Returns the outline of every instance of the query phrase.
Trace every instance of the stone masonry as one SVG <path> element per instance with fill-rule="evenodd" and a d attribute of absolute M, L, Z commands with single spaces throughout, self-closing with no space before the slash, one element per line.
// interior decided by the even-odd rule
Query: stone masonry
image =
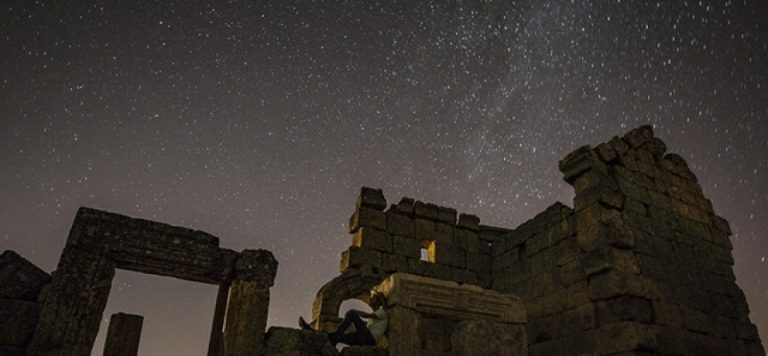
<path fill-rule="evenodd" d="M 166 276 L 204 283 L 219 285 L 229 293 L 220 293 L 215 313 L 209 355 L 259 355 L 263 348 L 269 299 L 269 289 L 273 284 L 277 263 L 271 253 L 265 250 L 246 250 L 240 253 L 219 247 L 218 238 L 203 232 L 81 207 L 75 219 L 57 268 L 50 283 L 40 297 L 39 321 L 27 349 L 27 355 L 52 355 L 61 356 L 90 355 L 98 330 L 116 268 Z"/>
<path fill-rule="evenodd" d="M 388 208 L 382 190 L 362 188 L 349 223 L 352 244 L 342 254 L 339 274 L 317 292 L 313 308 L 313 325 L 324 330 L 335 330 L 342 301 L 353 298 L 368 302 L 372 290 L 387 294 L 391 325 L 378 348 L 346 348 L 344 355 L 688 355 L 761 356 L 765 354 L 743 293 L 735 282 L 729 224 L 714 209 L 682 157 L 669 153 L 648 125 L 599 145 L 579 147 L 560 161 L 560 169 L 575 191 L 573 208 L 558 202 L 514 229 L 482 225 L 478 217 L 406 197 Z M 56 271 L 50 276 L 10 250 L 0 255 L 0 355 L 90 356 L 116 268 L 174 277 L 219 286 L 208 355 L 337 355 L 324 334 L 275 326 L 265 333 L 270 288 L 278 265 L 269 250 L 233 251 L 219 247 L 219 239 L 207 233 L 85 208 L 78 211 Z"/>
<path fill-rule="evenodd" d="M 755 327 L 748 318 L 748 308 L 743 294 L 735 282 L 728 223 L 714 212 L 711 202 L 704 197 L 695 177 L 679 155 L 665 153 L 666 145 L 654 135 L 650 126 L 644 126 L 595 147 L 584 146 L 567 155 L 559 164 L 566 181 L 575 187 L 574 209 L 557 203 L 503 237 L 504 241 L 493 245 L 493 289 L 519 295 L 527 304 L 529 349 L 530 355 L 577 354 L 583 353 L 604 355 L 621 353 L 675 355 L 765 355 Z"/>
<path fill-rule="evenodd" d="M 654 135 L 651 126 L 643 126 L 595 147 L 583 146 L 566 156 L 559 164 L 565 180 L 575 188 L 573 208 L 557 202 L 530 220 L 513 229 L 480 225 L 477 217 L 446 208 L 405 198 L 385 211 L 387 204 L 380 189 L 362 188 L 349 227 L 353 243 L 342 255 L 341 274 L 318 291 L 313 310 L 315 325 L 328 331 L 335 327 L 341 302 L 354 297 L 365 301 L 369 290 L 393 273 L 402 272 L 482 287 L 520 296 L 526 306 L 528 351 L 532 355 L 622 354 L 697 355 L 765 355 L 755 327 L 750 321 L 744 295 L 734 281 L 729 224 L 715 213 L 711 202 L 705 198 L 696 178 L 679 155 L 666 153 L 666 145 Z M 427 259 L 420 258 L 421 249 L 427 249 Z"/>
<path fill-rule="evenodd" d="M 386 343 L 387 350 L 391 355 L 432 356 L 438 355 L 475 356 L 516 356 L 527 355 L 527 342 L 524 326 L 526 320 L 525 311 L 522 303 L 518 297 L 504 294 L 477 286 L 395 272 L 373 290 L 386 296 L 389 319 L 389 330 Z"/>

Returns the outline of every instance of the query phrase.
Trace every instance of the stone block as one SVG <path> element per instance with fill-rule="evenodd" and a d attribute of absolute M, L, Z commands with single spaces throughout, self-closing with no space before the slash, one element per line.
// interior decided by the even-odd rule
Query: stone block
<path fill-rule="evenodd" d="M 431 238 L 435 233 L 435 224 L 433 220 L 426 219 L 422 218 L 417 218 L 414 220 L 415 226 L 415 233 L 416 237 L 421 238 Z"/>
<path fill-rule="evenodd" d="M 355 234 L 361 227 L 369 227 L 381 230 L 386 230 L 386 216 L 384 212 L 368 207 L 364 206 L 357 209 L 350 218 L 349 223 L 349 233 Z"/>
<path fill-rule="evenodd" d="M 653 131 L 653 127 L 649 125 L 645 125 L 634 129 L 630 131 L 624 135 L 623 140 L 629 144 L 633 148 L 637 148 L 648 142 L 652 140 L 654 136 Z"/>
<path fill-rule="evenodd" d="M 392 237 L 389 233 L 374 228 L 362 227 L 353 235 L 353 246 L 369 249 L 386 253 L 392 253 L 393 243 Z"/>
<path fill-rule="evenodd" d="M 657 329 L 652 325 L 634 322 L 618 322 L 604 325 L 597 329 L 596 328 L 597 344 L 596 354 L 605 355 L 638 350 L 652 350 L 656 348 L 657 344 Z"/>
<path fill-rule="evenodd" d="M 362 187 L 359 195 L 356 202 L 356 207 L 359 209 L 363 207 L 368 207 L 380 211 L 384 210 L 386 208 L 387 204 L 386 200 L 381 189 L 375 189 L 367 187 Z"/>
<path fill-rule="evenodd" d="M 457 213 L 456 209 L 447 207 L 438 207 L 438 212 L 437 219 L 438 221 L 446 223 L 450 225 L 456 225 Z"/>
<path fill-rule="evenodd" d="M 414 204 L 414 210 L 415 216 L 428 219 L 433 221 L 438 219 L 438 206 L 430 203 L 424 203 L 420 201 L 416 201 Z"/>
<path fill-rule="evenodd" d="M 654 311 L 651 302 L 647 299 L 631 296 L 617 297 L 619 298 L 598 301 L 595 303 L 598 322 L 602 325 L 622 321 L 634 321 L 646 323 L 653 323 Z"/>
<path fill-rule="evenodd" d="M 391 273 L 400 272 L 407 273 L 409 270 L 408 260 L 405 256 L 394 254 L 382 254 L 381 261 L 381 270 L 385 273 Z"/>
<path fill-rule="evenodd" d="M 234 280 L 230 285 L 227 301 L 223 332 L 224 356 L 253 355 L 260 355 L 264 349 L 264 341 L 270 298 L 269 289 L 263 287 L 257 283 L 241 280 Z"/>
<path fill-rule="evenodd" d="M 343 348 L 339 354 L 341 356 L 387 356 L 387 351 L 381 348 L 374 346 L 350 346 Z"/>
<path fill-rule="evenodd" d="M 403 197 L 397 204 L 392 207 L 396 210 L 396 211 L 411 216 L 414 212 L 414 206 L 415 202 L 414 199 L 407 197 Z"/>
<path fill-rule="evenodd" d="M 350 269 L 359 269 L 364 266 L 370 266 L 378 269 L 381 265 L 382 253 L 374 250 L 354 246 L 350 246 L 348 249 L 342 252 L 340 267 L 340 272 L 343 273 Z"/>
<path fill-rule="evenodd" d="M 39 294 L 44 285 L 50 282 L 51 276 L 46 273 L 33 264 L 22 257 L 12 250 L 6 250 L 0 256 L 0 288 L 0 299 L 17 299 L 31 301 L 36 301 Z"/>
<path fill-rule="evenodd" d="M 601 143 L 595 147 L 595 151 L 600 159 L 605 162 L 610 162 L 617 158 L 618 156 L 614 148 L 607 143 Z"/>
<path fill-rule="evenodd" d="M 0 345 L 17 346 L 25 346 L 30 339 L 38 321 L 40 311 L 37 303 L 23 300 L 4 299 L 0 299 L 0 338 Z"/>
<path fill-rule="evenodd" d="M 143 322 L 143 317 L 138 315 L 134 315 L 122 313 L 116 313 L 111 316 L 106 339 L 104 346 L 104 356 L 135 356 L 138 354 L 139 344 Z"/>
<path fill-rule="evenodd" d="M 559 163 L 559 169 L 564 175 L 564 180 L 569 183 L 572 184 L 585 173 L 594 169 L 599 169 L 604 166 L 590 146 L 582 146 L 567 155 Z"/>
<path fill-rule="evenodd" d="M 393 253 L 399 255 L 411 258 L 420 258 L 420 253 L 421 247 L 420 240 L 414 237 L 396 235 L 392 236 L 393 244 Z"/>
<path fill-rule="evenodd" d="M 327 334 L 316 332 L 280 327 L 270 327 L 267 333 L 264 352 L 264 356 L 334 356 L 338 355 L 336 349 L 329 343 Z"/>
<path fill-rule="evenodd" d="M 497 323 L 484 320 L 465 320 L 458 323 L 451 334 L 451 355 L 460 356 L 528 356 L 526 333 L 524 327 L 520 325 L 501 323 Z"/>
<path fill-rule="evenodd" d="M 459 215 L 458 220 L 457 226 L 476 232 L 480 232 L 480 219 L 476 215 L 466 214 L 463 213 Z"/>
<path fill-rule="evenodd" d="M 267 250 L 260 249 L 258 250 L 245 250 L 241 252 L 237 258 L 234 268 L 234 279 L 245 280 L 256 283 L 262 287 L 267 288 L 273 286 L 278 264 L 272 253 Z"/>
<path fill-rule="evenodd" d="M 396 211 L 391 209 L 386 212 L 386 231 L 391 234 L 396 235 L 410 236 L 414 236 L 415 232 L 414 219 L 404 214 L 399 213 Z"/>

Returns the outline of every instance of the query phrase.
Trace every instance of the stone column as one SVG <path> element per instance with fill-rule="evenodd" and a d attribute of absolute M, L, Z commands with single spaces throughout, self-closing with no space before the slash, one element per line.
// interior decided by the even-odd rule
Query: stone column
<path fill-rule="evenodd" d="M 104 348 L 103 356 L 136 356 L 138 352 L 139 344 L 143 322 L 143 316 L 121 313 L 116 313 L 111 316 L 107 335 Z"/>
<path fill-rule="evenodd" d="M 249 355 L 260 355 L 263 349 L 269 302 L 269 288 L 261 285 L 257 282 L 234 280 L 230 286 L 223 332 L 224 350 L 224 356 Z"/>
<path fill-rule="evenodd" d="M 115 271 L 114 265 L 104 253 L 81 250 L 67 245 L 64 250 L 57 269 L 54 273 L 51 285 L 43 291 L 40 318 L 27 352 L 29 355 L 44 356 L 90 356 L 95 339 L 97 335 Z"/>
<path fill-rule="evenodd" d="M 208 356 L 221 356 L 223 353 L 223 330 L 225 317 L 227 309 L 227 300 L 229 295 L 230 283 L 226 282 L 220 285 L 218 291 L 215 309 L 208 350 Z"/>

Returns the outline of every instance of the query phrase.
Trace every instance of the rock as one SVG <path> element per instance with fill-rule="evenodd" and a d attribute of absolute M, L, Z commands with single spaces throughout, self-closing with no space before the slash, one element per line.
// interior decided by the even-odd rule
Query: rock
<path fill-rule="evenodd" d="M 466 320 L 458 323 L 455 327 L 451 335 L 452 355 L 461 356 L 517 356 L 527 355 L 527 340 L 524 328 L 520 325 L 492 322 L 485 320 Z"/>
<path fill-rule="evenodd" d="M 28 301 L 5 299 L 0 299 L 0 345 L 6 345 L 13 346 L 26 345 L 35 329 L 39 316 L 39 307 L 37 303 Z M 0 353 L 1 356 L 6 354 Z"/>
<path fill-rule="evenodd" d="M 6 250 L 0 256 L 0 298 L 11 299 L 17 299 L 31 301 L 36 301 L 39 294 L 44 285 L 50 282 L 51 276 L 46 273 L 30 262 L 11 250 Z"/>
<path fill-rule="evenodd" d="M 264 356 L 334 356 L 338 355 L 336 349 L 329 343 L 327 335 L 323 333 L 280 327 L 272 327 L 267 331 Z"/>
<path fill-rule="evenodd" d="M 352 346 L 344 348 L 340 353 L 340 356 L 387 356 L 387 351 L 378 347 L 374 346 L 363 346 L 365 347 L 357 346 Z"/>

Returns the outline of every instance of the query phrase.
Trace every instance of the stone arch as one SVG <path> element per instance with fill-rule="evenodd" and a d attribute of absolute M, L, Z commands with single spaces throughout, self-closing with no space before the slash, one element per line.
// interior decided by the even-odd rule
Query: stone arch
<path fill-rule="evenodd" d="M 313 306 L 312 316 L 313 320 L 313 325 L 316 329 L 330 332 L 334 331 L 341 319 L 338 315 L 341 305 L 345 300 L 354 299 L 358 299 L 366 303 L 370 303 L 370 290 L 381 282 L 386 276 L 377 276 L 365 275 L 358 270 L 348 270 L 330 281 L 320 288 L 316 296 Z"/>

